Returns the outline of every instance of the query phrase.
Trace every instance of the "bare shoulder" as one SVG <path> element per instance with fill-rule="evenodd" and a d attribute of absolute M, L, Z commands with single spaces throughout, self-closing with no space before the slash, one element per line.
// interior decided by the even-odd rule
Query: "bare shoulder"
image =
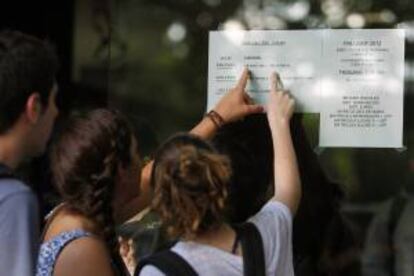
<path fill-rule="evenodd" d="M 110 255 L 104 241 L 96 237 L 87 236 L 77 239 L 71 242 L 63 249 L 58 258 L 55 265 L 54 274 L 55 276 L 76 275 L 82 276 L 83 275 L 95 275 L 110 276 L 115 275 L 111 265 Z"/>

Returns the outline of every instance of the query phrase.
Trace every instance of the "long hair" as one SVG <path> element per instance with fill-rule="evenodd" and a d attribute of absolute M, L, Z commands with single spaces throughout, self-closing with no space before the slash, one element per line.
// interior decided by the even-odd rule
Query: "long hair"
<path fill-rule="evenodd" d="M 228 156 L 231 161 L 232 171 L 232 175 L 229 187 L 229 196 L 227 210 L 227 216 L 231 223 L 241 223 L 257 213 L 269 199 L 269 195 L 273 186 L 273 150 L 272 139 L 266 116 L 262 113 L 248 116 L 242 120 L 227 124 L 221 128 L 212 140 L 213 144 L 219 152 Z"/>
<path fill-rule="evenodd" d="M 291 121 L 292 138 L 297 157 L 302 186 L 302 198 L 294 219 L 293 228 L 293 251 L 295 270 L 295 275 L 357 275 L 358 265 L 358 255 L 359 245 L 354 228 L 341 212 L 340 208 L 345 195 L 339 183 L 332 181 L 325 172 L 316 154 L 312 148 L 302 122 L 303 115 L 295 114 Z M 313 269 L 313 274 L 308 269 Z M 305 267 L 305 271 L 300 271 Z"/>
<path fill-rule="evenodd" d="M 163 223 L 172 237 L 192 238 L 199 234 L 219 226 L 223 220 L 223 215 L 227 197 L 227 188 L 231 173 L 229 158 L 217 153 L 212 146 L 195 136 L 184 134 L 180 134 L 171 138 L 164 143 L 156 154 L 151 180 L 154 190 L 153 208 L 158 212 Z"/>
<path fill-rule="evenodd" d="M 351 256 L 355 251 L 357 245 L 351 227 L 340 212 L 340 205 L 344 194 L 339 184 L 331 181 L 325 173 L 309 141 L 302 123 L 302 115 L 294 114 L 290 124 L 293 142 L 297 156 L 303 192 L 299 208 L 294 219 L 293 228 L 293 253 L 296 275 L 339 275 L 327 273 L 334 271 L 346 271 L 355 267 L 355 254 Z M 232 162 L 232 177 L 230 183 L 228 206 L 228 216 L 231 222 L 240 223 L 257 213 L 267 201 L 273 189 L 273 151 L 272 138 L 266 116 L 262 114 L 249 115 L 243 120 L 228 124 L 221 128 L 213 139 L 214 144 L 219 151 L 229 156 Z M 309 273 L 309 267 L 315 270 L 314 274 Z M 305 272 L 300 271 L 305 268 Z"/>
<path fill-rule="evenodd" d="M 131 154 L 130 150 L 133 134 L 131 127 L 125 118 L 118 112 L 105 109 L 98 109 L 88 113 L 84 116 L 80 116 L 73 118 L 61 133 L 51 150 L 51 163 L 54 182 L 61 197 L 69 206 L 95 222 L 100 228 L 100 234 L 106 242 L 113 261 L 120 271 L 123 271 L 123 264 L 118 252 L 119 247 L 115 233 L 115 227 L 112 204 L 117 169 L 119 164 L 126 166 L 131 163 Z"/>

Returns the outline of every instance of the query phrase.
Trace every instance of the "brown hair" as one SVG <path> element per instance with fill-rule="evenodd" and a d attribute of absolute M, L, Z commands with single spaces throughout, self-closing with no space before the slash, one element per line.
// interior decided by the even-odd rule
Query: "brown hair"
<path fill-rule="evenodd" d="M 16 122 L 25 109 L 26 101 L 33 92 L 38 92 L 44 111 L 47 107 L 50 93 L 54 84 L 59 65 L 58 58 L 55 49 L 48 41 L 44 41 L 32 36 L 16 31 L 7 30 L 0 32 L 0 134 L 5 134 Z"/>
<path fill-rule="evenodd" d="M 131 127 L 125 118 L 117 111 L 102 109 L 96 109 L 84 115 L 73 118 L 61 133 L 51 150 L 51 160 L 54 182 L 62 198 L 69 206 L 95 222 L 100 228 L 102 236 L 106 242 L 112 258 L 118 268 L 123 270 L 122 262 L 118 253 L 118 243 L 115 235 L 114 226 L 115 226 L 112 207 L 113 195 L 118 164 L 127 165 L 131 163 L 131 154 L 130 150 L 133 134 Z"/>
<path fill-rule="evenodd" d="M 151 178 L 154 191 L 153 207 L 159 214 L 163 223 L 167 228 L 168 233 L 174 237 L 182 236 L 186 238 L 191 238 L 198 234 L 218 226 L 222 223 L 227 195 L 227 187 L 231 174 L 230 163 L 227 157 L 218 154 L 212 146 L 195 136 L 184 134 L 178 134 L 165 142 L 156 154 Z"/>

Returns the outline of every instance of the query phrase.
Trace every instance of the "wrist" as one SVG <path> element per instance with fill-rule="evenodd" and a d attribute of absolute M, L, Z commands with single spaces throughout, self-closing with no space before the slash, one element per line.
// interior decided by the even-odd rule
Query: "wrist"
<path fill-rule="evenodd" d="M 280 119 L 280 120 L 272 122 L 271 121 L 269 125 L 271 130 L 272 131 L 282 131 L 286 130 L 290 131 L 290 120 L 284 119 Z"/>
<path fill-rule="evenodd" d="M 214 110 L 209 111 L 205 116 L 207 118 L 212 122 L 217 129 L 220 129 L 226 122 L 222 115 L 218 112 L 213 109 Z"/>

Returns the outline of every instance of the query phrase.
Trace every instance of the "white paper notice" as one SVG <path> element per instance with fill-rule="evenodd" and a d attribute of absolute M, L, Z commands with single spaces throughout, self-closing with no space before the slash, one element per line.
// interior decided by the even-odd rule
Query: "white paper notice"
<path fill-rule="evenodd" d="M 402 147 L 403 117 L 404 51 L 404 32 L 400 30 L 338 30 L 325 33 L 323 49 L 323 76 L 321 98 L 320 147 L 388 147 L 397 148 Z"/>
<path fill-rule="evenodd" d="M 210 32 L 209 51 L 208 111 L 210 110 L 229 89 L 234 86 L 245 65 L 251 70 L 251 80 L 246 90 L 256 102 L 263 104 L 267 101 L 267 97 L 269 90 L 269 83 L 268 79 L 272 71 L 277 71 L 282 78 L 285 88 L 290 90 L 297 102 L 298 110 L 309 112 L 319 112 L 319 98 L 320 89 L 318 81 L 321 58 L 322 33 L 318 31 L 313 32 L 305 31 L 234 31 L 230 32 Z"/>
<path fill-rule="evenodd" d="M 228 90 L 236 84 L 244 65 L 251 70 L 251 79 L 246 90 L 257 103 L 266 104 L 269 89 L 269 75 L 276 70 L 280 75 L 285 87 L 291 92 L 297 102 L 297 112 L 320 112 L 320 137 L 319 142 L 321 147 L 402 147 L 404 65 L 404 31 L 396 29 L 392 30 L 375 29 L 377 30 L 322 30 L 300 31 L 252 31 L 210 32 L 209 51 L 209 68 L 207 109 L 210 110 Z"/>

